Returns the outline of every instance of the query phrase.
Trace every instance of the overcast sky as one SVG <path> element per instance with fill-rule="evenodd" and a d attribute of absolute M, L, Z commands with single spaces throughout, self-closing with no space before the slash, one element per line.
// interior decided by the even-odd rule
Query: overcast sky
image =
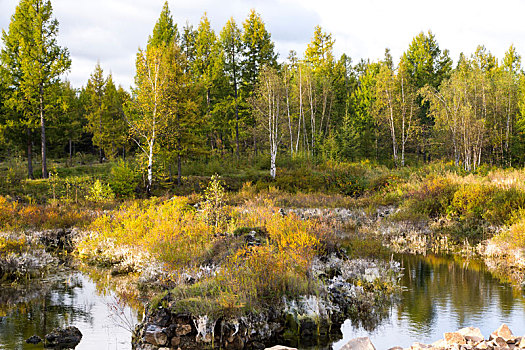
<path fill-rule="evenodd" d="M 390 48 L 396 61 L 407 48 L 412 38 L 421 31 L 433 30 L 441 49 L 450 49 L 453 60 L 457 60 L 460 52 L 471 54 L 480 43 L 484 45 L 500 59 L 513 42 L 522 56 L 525 48 L 525 26 L 522 18 L 525 11 L 525 1 L 513 0 L 488 1 L 484 0 L 446 0 L 436 1 L 414 0 L 242 0 L 169 0 L 170 9 L 180 28 L 188 21 L 196 26 L 205 10 L 217 33 L 232 15 L 240 26 L 252 8 L 260 13 L 275 42 L 281 59 L 285 59 L 292 48 L 301 54 L 310 40 L 315 26 L 319 24 L 336 39 L 335 50 L 337 56 L 345 52 L 357 63 L 361 58 L 380 59 L 386 47 Z M 60 23 L 59 43 L 69 49 L 72 59 L 72 68 L 68 77 L 76 87 L 84 86 L 98 59 L 105 71 L 113 73 L 115 81 L 127 88 L 133 83 L 135 55 L 139 46 L 144 46 L 162 9 L 164 0 L 53 0 L 54 14 Z M 18 0 L 0 0 L 0 28 L 7 29 Z"/>

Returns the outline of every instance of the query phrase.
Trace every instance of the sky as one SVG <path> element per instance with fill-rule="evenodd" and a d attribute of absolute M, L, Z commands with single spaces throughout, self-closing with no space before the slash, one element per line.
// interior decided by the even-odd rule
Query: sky
<path fill-rule="evenodd" d="M 175 21 L 181 29 L 187 21 L 197 27 L 202 15 L 206 12 L 217 34 L 229 18 L 233 17 L 240 26 L 252 8 L 260 13 L 274 41 L 281 61 L 287 58 L 289 50 L 294 49 L 301 55 L 311 39 L 315 26 L 320 25 L 335 38 L 334 50 L 337 57 L 346 52 L 356 64 L 361 58 L 376 61 L 383 57 L 385 48 L 389 48 L 396 61 L 408 47 L 414 36 L 421 32 L 431 30 L 435 35 L 441 49 L 448 49 L 455 61 L 461 52 L 471 55 L 480 43 L 500 59 L 513 43 L 521 55 L 525 55 L 525 26 L 522 18 L 525 11 L 525 1 L 519 0 L 488 1 L 484 0 L 443 0 L 439 1 L 415 0 L 183 0 L 169 0 L 169 6 Z M 68 48 L 72 59 L 72 67 L 67 77 L 76 88 L 85 85 L 98 60 L 106 73 L 112 72 L 115 81 L 127 89 L 133 84 L 135 56 L 139 47 L 144 47 L 164 4 L 164 0 L 52 0 L 54 15 L 60 22 L 59 43 Z M 6 30 L 19 0 L 0 0 L 0 28 Z"/>

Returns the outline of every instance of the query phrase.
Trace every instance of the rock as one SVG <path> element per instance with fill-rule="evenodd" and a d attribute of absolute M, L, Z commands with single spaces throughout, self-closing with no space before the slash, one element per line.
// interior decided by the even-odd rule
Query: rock
<path fill-rule="evenodd" d="M 414 350 L 421 349 L 433 349 L 435 348 L 431 345 L 425 344 L 418 342 L 414 342 L 411 347 L 409 348 Z"/>
<path fill-rule="evenodd" d="M 292 348 L 284 346 L 279 345 L 275 345 L 277 346 L 274 346 L 270 348 L 266 348 L 265 350 L 297 350 L 296 348 Z"/>
<path fill-rule="evenodd" d="M 433 343 L 432 342 L 432 346 L 436 348 L 445 348 L 449 345 L 448 344 L 445 339 L 441 339 L 437 341 Z"/>
<path fill-rule="evenodd" d="M 506 324 L 502 324 L 498 329 L 491 334 L 489 339 L 491 340 L 496 338 L 499 337 L 503 338 L 506 341 L 512 339 L 516 338 L 515 337 L 512 333 L 512 332 Z"/>
<path fill-rule="evenodd" d="M 507 343 L 505 339 L 502 337 L 499 336 L 493 339 L 494 344 L 500 347 L 507 347 Z"/>
<path fill-rule="evenodd" d="M 375 348 L 371 341 L 368 337 L 359 337 L 361 338 L 356 338 L 351 340 L 343 346 L 340 350 L 375 350 Z"/>
<path fill-rule="evenodd" d="M 179 337 L 173 337 L 170 342 L 172 347 L 176 347 L 179 346 L 181 341 Z"/>
<path fill-rule="evenodd" d="M 468 341 L 470 340 L 475 343 L 478 343 L 484 340 L 484 337 L 479 328 L 471 327 L 466 327 L 461 329 L 456 332 L 460 334 Z"/>
<path fill-rule="evenodd" d="M 399 346 L 394 347 L 387 349 L 389 350 L 403 350 L 403 348 Z"/>
<path fill-rule="evenodd" d="M 162 346 L 166 345 L 168 338 L 166 334 L 161 327 L 154 325 L 149 325 L 146 329 L 146 330 L 144 334 L 144 339 L 146 342 L 156 346 Z"/>
<path fill-rule="evenodd" d="M 80 342 L 82 338 L 82 334 L 77 327 L 72 326 L 61 329 L 57 328 L 50 333 L 45 336 L 45 347 L 56 347 L 58 346 L 63 347 L 67 346 L 71 347 L 75 347 Z"/>
<path fill-rule="evenodd" d="M 525 337 L 522 337 L 519 343 L 517 344 L 518 348 L 523 349 L 525 349 Z"/>
<path fill-rule="evenodd" d="M 31 344 L 37 344 L 43 341 L 42 340 L 39 336 L 38 336 L 34 335 L 32 336 L 26 340 L 26 343 Z"/>
<path fill-rule="evenodd" d="M 488 345 L 486 341 L 482 340 L 484 341 L 482 341 L 476 345 L 476 349 L 484 350 L 488 349 Z"/>
<path fill-rule="evenodd" d="M 176 329 L 175 332 L 177 336 L 184 336 L 190 333 L 191 333 L 192 329 L 191 325 L 187 324 L 179 324 Z"/>
<path fill-rule="evenodd" d="M 462 345 L 466 344 L 466 342 L 465 337 L 461 334 L 457 332 L 451 332 L 447 333 L 444 333 L 444 339 L 448 345 L 454 345 L 452 344 Z"/>

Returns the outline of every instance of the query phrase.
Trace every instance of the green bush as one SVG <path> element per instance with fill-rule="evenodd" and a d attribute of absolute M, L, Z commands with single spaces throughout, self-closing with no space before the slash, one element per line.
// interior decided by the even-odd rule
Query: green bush
<path fill-rule="evenodd" d="M 87 200 L 94 202 L 101 203 L 109 201 L 115 198 L 115 195 L 112 190 L 110 186 L 101 182 L 98 178 L 94 183 L 89 190 L 89 194 L 86 197 Z"/>
<path fill-rule="evenodd" d="M 124 198 L 133 198 L 135 194 L 135 191 L 139 184 L 137 173 L 130 167 L 129 163 L 122 160 L 119 160 L 117 164 L 111 169 L 111 173 L 109 183 L 111 189 L 117 197 Z"/>

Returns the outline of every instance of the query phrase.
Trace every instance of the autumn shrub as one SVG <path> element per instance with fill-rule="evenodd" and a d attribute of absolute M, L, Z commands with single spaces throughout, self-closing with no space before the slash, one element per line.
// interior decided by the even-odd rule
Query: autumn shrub
<path fill-rule="evenodd" d="M 463 219 L 469 217 L 485 221 L 490 224 L 497 225 L 508 223 L 515 212 L 521 208 L 525 208 L 525 192 L 516 188 L 502 188 L 491 185 L 476 183 L 463 185 L 457 190 L 451 203 L 449 210 L 450 215 L 459 217 Z"/>
<path fill-rule="evenodd" d="M 523 249 L 525 248 L 525 212 L 521 211 L 519 218 L 516 219 L 514 223 L 497 235 L 495 238 L 496 241 L 506 244 L 512 248 Z"/>
<path fill-rule="evenodd" d="M 314 222 L 301 220 L 294 215 L 281 215 L 275 208 L 264 206 L 252 212 L 246 218 L 239 220 L 244 224 L 260 227 L 267 233 L 267 240 L 260 245 L 250 246 L 245 246 L 230 256 L 220 273 L 219 277 L 225 292 L 237 296 L 245 304 L 255 308 L 262 303 L 271 303 L 280 300 L 283 295 L 296 296 L 310 292 L 313 281 L 309 279 L 308 274 L 313 258 L 320 252 L 321 244 Z"/>
<path fill-rule="evenodd" d="M 449 207 L 454 197 L 457 187 L 457 185 L 446 178 L 440 177 L 429 177 L 416 188 L 408 193 L 407 194 L 405 199 L 401 206 L 401 210 L 397 214 L 400 218 L 404 216 L 409 217 L 409 213 L 417 217 L 418 215 L 422 218 L 434 218 L 442 215 L 446 215 L 448 207 Z"/>
<path fill-rule="evenodd" d="M 109 240 L 116 246 L 126 246 L 141 249 L 157 257 L 164 262 L 175 268 L 197 263 L 211 246 L 213 239 L 211 227 L 203 220 L 195 208 L 189 206 L 187 198 L 183 197 L 176 197 L 166 201 L 155 199 L 140 202 L 135 201 L 122 207 L 110 215 L 105 215 L 97 218 L 89 228 L 97 234 L 80 244 L 79 251 L 88 254 L 92 250 L 96 250 L 99 244 Z"/>
<path fill-rule="evenodd" d="M 22 204 L 10 201 L 7 198 L 0 196 L 0 230 L 10 231 L 14 231 L 26 229 L 43 229 L 66 228 L 77 226 L 82 227 L 90 221 L 90 216 L 85 212 L 75 207 L 58 207 L 46 205 Z"/>
<path fill-rule="evenodd" d="M 27 247 L 27 242 L 24 236 L 19 237 L 15 237 L 6 235 L 0 235 L 0 255 L 6 255 L 10 253 L 21 254 Z"/>

